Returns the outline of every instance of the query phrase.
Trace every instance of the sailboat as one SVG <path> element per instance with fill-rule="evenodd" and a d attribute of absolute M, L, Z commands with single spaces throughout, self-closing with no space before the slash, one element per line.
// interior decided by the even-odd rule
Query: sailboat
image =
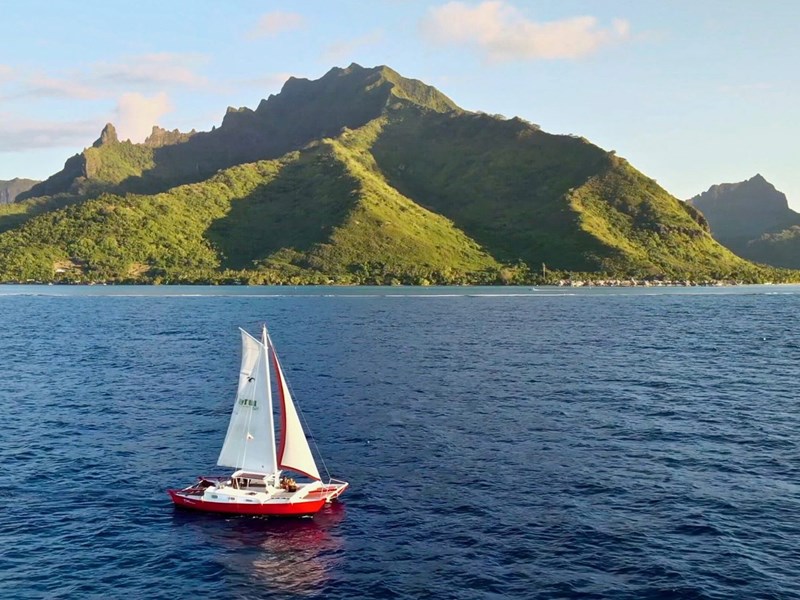
<path fill-rule="evenodd" d="M 315 514 L 327 503 L 334 501 L 347 489 L 349 483 L 328 477 L 327 483 L 323 483 L 273 344 L 265 326 L 263 326 L 260 341 L 241 328 L 242 356 L 237 395 L 217 465 L 236 469 L 230 477 L 199 477 L 197 482 L 181 490 L 168 489 L 172 501 L 179 507 L 211 512 L 271 516 L 306 516 Z M 275 375 L 280 411 L 280 443 L 276 444 L 270 364 Z M 311 481 L 299 482 L 288 476 L 288 472 L 296 473 Z"/>

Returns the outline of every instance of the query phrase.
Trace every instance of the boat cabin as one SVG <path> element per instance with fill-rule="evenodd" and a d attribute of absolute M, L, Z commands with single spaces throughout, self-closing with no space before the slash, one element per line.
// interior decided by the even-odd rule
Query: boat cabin
<path fill-rule="evenodd" d="M 230 486 L 236 489 L 245 489 L 259 491 L 264 491 L 269 487 L 274 487 L 273 484 L 276 478 L 272 475 L 266 475 L 262 473 L 257 473 L 242 471 L 235 471 L 231 477 Z"/>

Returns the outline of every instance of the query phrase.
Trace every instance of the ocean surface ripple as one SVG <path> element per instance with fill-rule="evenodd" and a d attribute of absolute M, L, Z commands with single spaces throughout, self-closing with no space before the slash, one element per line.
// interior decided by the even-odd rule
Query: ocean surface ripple
<path fill-rule="evenodd" d="M 798 404 L 800 288 L 785 286 L 727 288 L 720 290 L 593 290 L 450 288 L 419 291 L 391 288 L 81 288 L 2 286 L 0 290 L 0 424 L 0 459 L 5 475 L 0 495 L 0 598 L 211 598 L 571 598 L 658 599 L 800 598 L 800 408 Z M 291 521 L 195 514 L 173 508 L 165 489 L 190 484 L 198 474 L 226 473 L 215 464 L 226 428 L 238 373 L 238 326 L 254 331 L 266 320 L 294 391 L 332 475 L 352 482 L 347 495 L 315 518 Z"/>

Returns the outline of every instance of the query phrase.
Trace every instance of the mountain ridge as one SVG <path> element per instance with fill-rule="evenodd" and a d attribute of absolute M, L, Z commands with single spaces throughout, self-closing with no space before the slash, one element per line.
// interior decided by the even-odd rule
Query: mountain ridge
<path fill-rule="evenodd" d="M 384 66 L 365 68 L 355 64 L 332 69 L 318 80 L 290 78 L 279 93 L 262 100 L 256 109 L 228 109 L 220 127 L 208 132 L 170 132 L 156 127 L 143 145 L 119 140 L 110 123 L 92 146 L 67 160 L 64 169 L 28 193 L 50 192 L 44 197 L 32 197 L 0 212 L 0 279 L 82 279 L 122 281 L 207 281 L 233 279 L 265 283 L 481 283 L 534 281 L 536 272 L 592 272 L 631 277 L 759 278 L 764 270 L 735 256 L 712 239 L 705 218 L 620 158 L 580 137 L 549 134 L 525 120 L 465 111 L 438 90 Z"/>
<path fill-rule="evenodd" d="M 357 128 L 391 108 L 393 99 L 400 103 L 410 102 L 430 110 L 449 111 L 461 110 L 441 92 L 416 80 L 407 80 L 386 66 L 364 68 L 354 63 L 345 69 L 335 67 L 317 80 L 289 77 L 280 93 L 262 100 L 256 109 L 228 107 L 220 126 L 208 132 L 169 133 L 157 127 L 143 145 L 118 140 L 113 124 L 107 124 L 92 147 L 68 159 L 63 169 L 25 193 L 20 199 L 67 193 L 78 194 L 127 190 L 143 193 L 155 193 L 176 185 L 202 180 L 220 169 L 243 163 L 276 158 L 315 140 L 336 135 L 343 128 Z M 337 97 L 337 103 L 327 102 L 330 97 Z"/>

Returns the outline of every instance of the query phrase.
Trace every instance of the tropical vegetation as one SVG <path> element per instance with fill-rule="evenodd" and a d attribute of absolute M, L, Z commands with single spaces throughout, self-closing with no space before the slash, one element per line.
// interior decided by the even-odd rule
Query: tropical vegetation
<path fill-rule="evenodd" d="M 675 198 L 627 162 L 579 137 L 548 134 L 527 121 L 464 111 L 431 86 L 402 77 L 387 67 L 368 69 L 353 65 L 347 69 L 334 69 L 318 81 L 290 79 L 281 93 L 262 102 L 257 109 L 229 109 L 221 126 L 209 132 L 167 132 L 157 128 L 143 145 L 120 140 L 110 125 L 93 146 L 68 160 L 63 170 L 31 189 L 24 200 L 0 207 L 0 280 L 7 281 L 300 284 L 443 284 L 546 283 L 578 277 L 758 281 L 793 281 L 794 272 L 766 268 L 743 260 L 715 242 L 701 213 Z"/>

